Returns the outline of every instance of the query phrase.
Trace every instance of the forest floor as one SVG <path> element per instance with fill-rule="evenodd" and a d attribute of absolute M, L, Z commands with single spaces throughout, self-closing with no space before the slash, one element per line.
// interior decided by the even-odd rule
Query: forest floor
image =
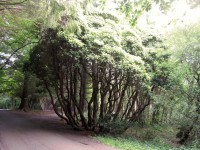
<path fill-rule="evenodd" d="M 176 138 L 176 134 L 178 131 L 178 126 L 176 125 L 170 125 L 166 124 L 158 125 L 146 125 L 142 127 L 137 124 L 135 124 L 135 125 L 122 134 L 108 135 L 97 136 L 96 138 L 103 143 L 107 145 L 110 145 L 117 148 L 121 150 L 200 150 L 194 145 L 186 146 L 178 144 L 178 139 Z"/>
<path fill-rule="evenodd" d="M 37 112 L 22 112 L 6 110 L 0 110 L 0 150 L 95 150 L 113 150 L 115 149 L 101 144 L 92 138 L 90 137 L 90 133 L 82 131 L 80 132 L 72 130 L 72 128 L 66 126 L 66 124 L 62 121 L 55 115 L 51 112 L 41 112 L 43 113 Z"/>

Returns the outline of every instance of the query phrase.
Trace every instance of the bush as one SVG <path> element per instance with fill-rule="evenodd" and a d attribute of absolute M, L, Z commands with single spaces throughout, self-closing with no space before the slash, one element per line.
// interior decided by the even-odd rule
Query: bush
<path fill-rule="evenodd" d="M 0 109 L 10 109 L 17 108 L 19 106 L 20 100 L 18 99 L 13 99 L 8 96 L 4 95 L 1 95 L 0 98 Z"/>
<path fill-rule="evenodd" d="M 129 123 L 125 121 L 123 121 L 119 119 L 114 120 L 106 119 L 106 117 L 103 121 L 99 121 L 99 123 L 100 127 L 104 127 L 103 128 L 101 131 L 101 132 L 108 133 L 116 134 L 120 134 L 124 133 L 130 126 L 130 123 Z"/>
<path fill-rule="evenodd" d="M 103 143 L 104 143 L 123 150 L 169 150 L 172 148 L 168 145 L 163 145 L 159 143 L 143 142 L 137 140 L 132 138 L 116 138 L 108 136 L 100 136 L 96 138 Z"/>

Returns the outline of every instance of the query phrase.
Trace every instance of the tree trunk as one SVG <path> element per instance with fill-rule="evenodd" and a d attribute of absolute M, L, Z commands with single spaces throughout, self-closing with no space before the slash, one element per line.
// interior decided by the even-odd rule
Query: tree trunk
<path fill-rule="evenodd" d="M 18 109 L 21 110 L 27 111 L 28 105 L 28 84 L 29 76 L 26 72 L 24 75 L 23 92 L 22 90 L 21 102 L 20 105 Z"/>

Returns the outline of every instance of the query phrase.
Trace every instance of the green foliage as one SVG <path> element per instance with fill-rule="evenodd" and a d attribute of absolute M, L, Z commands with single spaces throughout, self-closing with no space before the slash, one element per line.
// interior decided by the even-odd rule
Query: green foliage
<path fill-rule="evenodd" d="M 139 1 L 133 0 L 125 0 L 127 1 L 122 1 L 121 3 L 121 7 L 120 7 L 122 12 L 127 16 L 130 23 L 130 24 L 134 26 L 137 22 L 137 19 L 141 16 L 144 11 L 147 11 L 151 9 L 151 6 L 153 2 L 152 0 L 143 0 Z"/>
<path fill-rule="evenodd" d="M 176 143 L 173 143 L 174 137 L 177 131 L 176 126 L 172 126 L 164 125 L 161 126 L 157 125 L 153 125 L 149 126 L 141 127 L 137 125 L 133 125 L 135 126 L 131 128 L 121 135 L 109 136 L 110 135 L 103 136 L 99 136 L 95 137 L 96 139 L 105 144 L 124 150 L 137 150 L 135 149 L 142 150 L 147 150 L 145 149 L 152 150 L 198 150 L 197 143 L 192 145 L 194 146 L 188 146 L 187 147 L 179 145 L 176 145 Z"/>
<path fill-rule="evenodd" d="M 38 26 L 35 24 L 34 19 L 29 18 L 29 16 L 27 16 L 26 12 L 23 8 L 22 11 L 12 12 L 14 11 L 3 11 L 3 12 L 0 18 L 1 21 L 0 26 L 1 31 L 0 38 L 1 45 L 0 46 L 0 57 L 2 58 L 0 64 L 1 69 L 10 65 L 12 65 L 15 60 L 22 57 L 23 56 L 28 54 L 28 50 L 38 41 Z"/>
<path fill-rule="evenodd" d="M 171 49 L 172 56 L 171 61 L 176 62 L 175 69 L 171 75 L 171 82 L 175 81 L 174 83 L 169 85 L 169 89 L 171 88 L 172 90 L 177 89 L 177 91 L 170 96 L 177 101 L 176 107 L 175 116 L 180 116 L 175 119 L 179 121 L 180 130 L 185 131 L 191 128 L 189 139 L 184 143 L 191 143 L 191 141 L 199 141 L 199 137 L 194 132 L 196 125 L 199 124 L 199 108 L 200 104 L 199 101 L 199 97 L 200 79 L 199 81 L 200 73 L 200 67 L 199 57 L 200 51 L 198 41 L 199 41 L 200 29 L 199 23 L 187 26 L 174 31 L 169 37 L 168 42 L 174 46 Z"/>
<path fill-rule="evenodd" d="M 2 70 L 0 71 L 1 75 L 0 73 L 0 78 L 1 84 L 0 93 L 8 94 L 12 95 L 14 92 L 19 86 L 19 85 L 15 79 L 18 77 L 18 73 L 19 73 L 18 71 L 10 70 Z"/>
<path fill-rule="evenodd" d="M 130 26 L 123 26 L 119 23 L 115 22 L 120 19 L 113 18 L 114 16 L 109 12 L 98 13 L 98 9 L 96 12 L 92 11 L 89 15 L 80 15 L 82 10 L 79 10 L 79 15 L 75 18 L 73 18 L 73 14 L 67 17 L 71 18 L 65 26 L 63 26 L 63 29 L 59 30 L 59 36 L 64 37 L 73 49 L 76 49 L 76 53 L 72 54 L 72 52 L 69 52 L 75 57 L 79 57 L 81 54 L 81 57 L 86 57 L 86 59 L 91 60 L 93 59 L 102 62 L 106 62 L 108 61 L 120 69 L 132 70 L 140 73 L 139 74 L 145 73 L 145 68 L 143 67 L 144 63 L 140 57 L 143 49 L 141 42 L 135 33 L 129 32 L 131 30 Z M 97 21 L 97 19 L 101 20 L 98 22 Z M 62 16 L 63 18 L 68 16 Z M 132 36 L 132 39 L 129 37 Z M 84 22 L 84 24 L 81 23 Z M 77 50 L 78 47 L 78 52 Z"/>
<path fill-rule="evenodd" d="M 21 101 L 17 98 L 10 97 L 10 95 L 2 94 L 0 94 L 0 109 L 14 109 L 18 107 L 20 102 Z"/>
<path fill-rule="evenodd" d="M 152 150 L 167 150 L 171 149 L 171 147 L 166 145 L 158 144 L 153 144 L 149 142 L 144 142 L 138 141 L 134 139 L 130 138 L 129 139 L 121 138 L 115 138 L 106 136 L 104 137 L 97 137 L 98 140 L 105 144 L 118 148 L 122 150 L 147 150 L 145 149 Z"/>
<path fill-rule="evenodd" d="M 77 107 L 77 117 L 70 119 L 70 112 L 66 113 L 66 117 L 73 126 L 74 127 L 81 126 L 79 122 L 81 121 L 86 129 L 93 130 L 102 124 L 105 128 L 109 128 L 113 131 L 121 132 L 129 127 L 131 125 L 126 122 L 130 122 L 141 114 L 141 113 L 149 103 L 150 81 L 151 79 L 147 71 L 146 65 L 146 61 L 144 57 L 148 57 L 148 52 L 142 42 L 139 35 L 140 31 L 126 23 L 121 21 L 122 15 L 118 14 L 118 17 L 109 11 L 103 9 L 101 13 L 99 7 L 89 6 L 90 10 L 86 10 L 80 9 L 68 14 L 61 13 L 59 18 L 55 21 L 57 26 L 46 27 L 43 31 L 42 38 L 38 45 L 33 48 L 30 54 L 30 68 L 36 74 L 38 78 L 45 82 L 50 94 L 56 94 L 60 104 L 66 111 L 71 111 L 65 108 L 73 107 Z M 86 96 L 91 98 L 86 100 L 81 96 L 82 88 L 86 86 L 83 82 L 83 76 L 89 79 L 90 85 L 92 88 L 90 96 Z M 134 93 L 136 98 L 138 97 L 139 101 L 143 101 L 134 114 L 128 109 L 133 109 L 134 102 L 130 100 Z M 83 99 L 88 102 L 84 107 L 88 107 L 87 113 L 80 112 L 80 103 Z M 107 122 L 101 119 L 108 115 L 110 115 L 115 113 L 117 117 L 113 117 Z M 105 103 L 109 103 L 113 108 L 106 112 L 99 108 L 100 106 L 108 110 L 108 106 L 102 106 Z M 120 106 L 116 106 L 119 102 L 128 107 L 126 111 Z M 114 93 L 112 90 L 120 91 L 119 96 L 114 99 Z M 62 18 L 68 18 L 67 22 L 58 23 Z M 109 100 L 119 101 L 113 104 Z M 102 95 L 105 93 L 106 98 L 103 99 Z M 115 112 L 114 106 L 118 108 L 117 112 Z M 104 87 L 108 89 L 108 91 L 103 91 Z M 70 92 L 73 88 L 77 90 Z M 98 83 L 100 87 L 95 87 Z M 131 107 L 127 103 L 132 103 Z M 63 84 L 67 85 L 66 90 L 65 87 Z M 91 107 L 93 114 L 89 109 Z M 101 102 L 101 97 L 104 102 Z M 117 118 L 119 114 L 119 121 Z M 110 96 L 110 100 L 107 98 Z M 73 82 L 73 87 L 71 87 Z"/>

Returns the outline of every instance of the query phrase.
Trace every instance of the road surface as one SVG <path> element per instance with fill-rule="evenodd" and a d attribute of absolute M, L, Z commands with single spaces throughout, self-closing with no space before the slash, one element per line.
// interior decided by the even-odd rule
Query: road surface
<path fill-rule="evenodd" d="M 65 125 L 60 119 L 55 116 L 48 115 L 26 114 L 22 112 L 18 112 L 6 110 L 0 110 L 0 150 L 113 150 L 115 149 L 101 144 L 93 139 L 89 137 L 87 133 L 82 131 L 83 132 L 74 131 Z"/>

